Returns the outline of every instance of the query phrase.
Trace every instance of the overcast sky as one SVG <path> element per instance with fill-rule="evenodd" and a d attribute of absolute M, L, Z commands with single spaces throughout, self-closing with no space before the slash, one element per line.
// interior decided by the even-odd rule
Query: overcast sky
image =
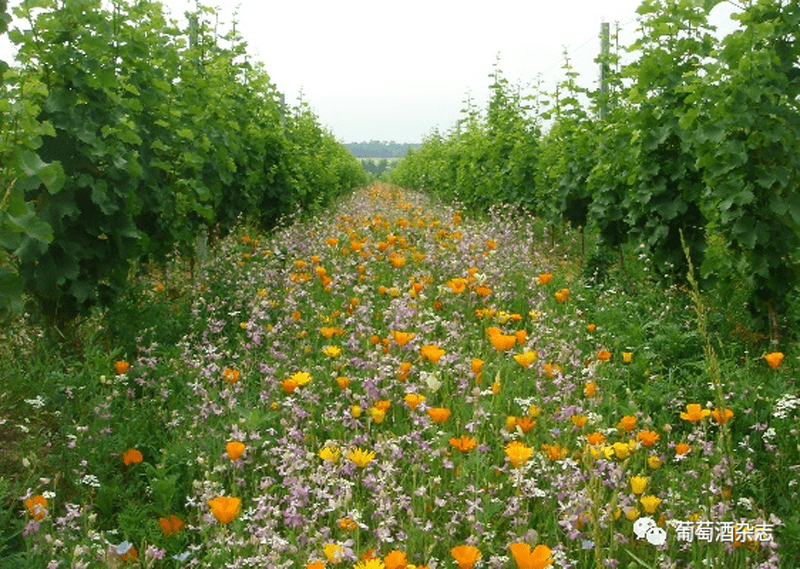
<path fill-rule="evenodd" d="M 252 56 L 264 62 L 267 73 L 289 102 L 295 102 L 301 89 L 319 119 L 342 143 L 375 140 L 418 142 L 436 127 L 445 132 L 457 121 L 468 91 L 483 109 L 491 82 L 489 78 L 498 53 L 503 74 L 512 83 L 521 85 L 525 94 L 533 91 L 528 87 L 541 78 L 543 90 L 550 90 L 563 76 L 563 52 L 566 47 L 583 86 L 595 89 L 598 73 L 594 60 L 600 49 L 599 31 L 602 21 L 620 25 L 620 46 L 629 45 L 637 36 L 636 10 L 641 0 L 497 0 L 478 2 L 443 0 L 399 0 L 395 2 L 368 0 L 207 0 L 203 3 L 220 8 L 222 25 L 229 25 L 238 6 L 238 26 Z M 164 5 L 178 19 L 195 4 L 194 0 L 163 0 Z M 8 59 L 9 49 L 4 37 L 0 58 Z"/>

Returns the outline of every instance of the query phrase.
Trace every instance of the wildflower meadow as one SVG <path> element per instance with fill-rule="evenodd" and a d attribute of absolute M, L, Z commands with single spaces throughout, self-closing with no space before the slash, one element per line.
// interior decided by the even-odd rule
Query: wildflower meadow
<path fill-rule="evenodd" d="M 585 263 L 577 230 L 553 228 L 508 206 L 492 206 L 486 214 L 473 214 L 423 193 L 380 182 L 338 198 L 324 213 L 286 221 L 269 234 L 243 222 L 210 248 L 208 259 L 189 272 L 185 258 L 175 253 L 163 268 L 141 270 L 133 287 L 110 308 L 85 318 L 54 350 L 53 339 L 24 317 L 2 333 L 0 352 L 0 493 L 1 499 L 0 568 L 166 567 L 417 569 L 639 567 L 793 568 L 800 562 L 800 517 L 797 510 L 800 473 L 798 363 L 787 342 L 782 354 L 737 322 L 736 301 L 702 293 L 691 271 L 671 284 L 655 277 L 647 255 L 630 249 L 627 273 L 594 270 Z"/>

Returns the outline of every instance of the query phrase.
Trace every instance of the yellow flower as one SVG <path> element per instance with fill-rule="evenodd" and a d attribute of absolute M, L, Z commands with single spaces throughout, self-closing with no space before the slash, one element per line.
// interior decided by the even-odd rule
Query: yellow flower
<path fill-rule="evenodd" d="M 625 515 L 628 520 L 633 522 L 634 521 L 639 518 L 640 512 L 637 508 L 629 508 L 625 510 Z"/>
<path fill-rule="evenodd" d="M 405 395 L 404 399 L 409 408 L 413 410 L 421 403 L 426 400 L 425 396 L 419 394 L 413 393 Z"/>
<path fill-rule="evenodd" d="M 318 456 L 324 461 L 334 463 L 338 462 L 341 454 L 341 450 L 335 446 L 325 446 L 318 452 Z"/>
<path fill-rule="evenodd" d="M 344 557 L 345 551 L 343 547 L 337 544 L 333 543 L 326 543 L 323 547 L 323 553 L 328 561 L 329 562 L 334 564 L 338 564 L 342 561 Z"/>
<path fill-rule="evenodd" d="M 621 460 L 627 459 L 631 451 L 630 446 L 626 443 L 617 442 L 612 445 L 613 450 L 616 457 Z"/>
<path fill-rule="evenodd" d="M 647 514 L 654 514 L 662 500 L 655 496 L 651 495 L 641 496 L 640 500 Z"/>
<path fill-rule="evenodd" d="M 531 350 L 527 350 L 522 354 L 518 354 L 513 356 L 515 361 L 520 364 L 524 368 L 529 367 L 538 357 L 538 352 Z"/>
<path fill-rule="evenodd" d="M 312 376 L 306 372 L 298 372 L 293 374 L 290 379 L 298 386 L 303 386 L 307 384 L 312 380 Z"/>
<path fill-rule="evenodd" d="M 386 565 L 379 559 L 371 558 L 373 559 L 367 559 L 360 561 L 354 565 L 354 569 L 386 569 Z"/>
<path fill-rule="evenodd" d="M 454 278 L 448 281 L 446 285 L 453 293 L 458 294 L 463 293 L 466 288 L 466 279 L 458 277 L 460 278 Z"/>
<path fill-rule="evenodd" d="M 516 468 L 524 464 L 529 460 L 533 453 L 533 449 L 524 444 L 519 441 L 512 441 L 504 449 L 507 456 L 512 465 Z"/>
<path fill-rule="evenodd" d="M 538 276 L 538 283 L 541 285 L 546 285 L 551 281 L 553 277 L 552 273 L 547 272 L 545 273 L 540 273 Z"/>
<path fill-rule="evenodd" d="M 574 426 L 578 428 L 582 428 L 587 422 L 589 418 L 585 415 L 579 414 L 573 414 L 570 418 Z"/>
<path fill-rule="evenodd" d="M 647 460 L 648 467 L 654 470 L 658 469 L 662 465 L 662 461 L 658 455 L 650 455 Z"/>
<path fill-rule="evenodd" d="M 361 468 L 365 468 L 375 457 L 375 451 L 363 451 L 359 446 L 348 453 L 347 458 L 353 462 L 357 467 Z"/>
<path fill-rule="evenodd" d="M 648 477 L 640 476 L 635 476 L 630 479 L 631 488 L 634 494 L 638 495 L 643 493 L 649 479 Z"/>
<path fill-rule="evenodd" d="M 223 496 L 219 496 L 208 501 L 208 504 L 214 517 L 222 524 L 228 524 L 238 515 L 241 501 L 239 498 Z"/>
<path fill-rule="evenodd" d="M 330 358 L 334 358 L 338 356 L 341 352 L 341 348 L 334 346 L 327 346 L 322 350 L 323 354 L 324 354 Z"/>
<path fill-rule="evenodd" d="M 703 409 L 700 404 L 687 404 L 686 406 L 687 412 L 681 412 L 680 417 L 685 420 L 692 422 L 697 422 L 708 416 L 711 412 L 707 409 Z"/>
<path fill-rule="evenodd" d="M 566 301 L 569 295 L 569 291 L 567 288 L 563 288 L 553 294 L 559 303 L 562 303 Z"/>
<path fill-rule="evenodd" d="M 369 410 L 373 421 L 377 424 L 381 424 L 384 420 L 386 415 L 386 411 L 382 409 L 375 407 L 371 407 Z"/>
<path fill-rule="evenodd" d="M 351 405 L 351 416 L 356 419 L 360 417 L 362 413 L 362 409 L 361 406 L 357 405 L 353 405 L 352 407 Z"/>
<path fill-rule="evenodd" d="M 633 353 L 631 352 L 622 352 L 622 356 L 624 364 L 625 363 L 631 363 L 632 361 Z"/>

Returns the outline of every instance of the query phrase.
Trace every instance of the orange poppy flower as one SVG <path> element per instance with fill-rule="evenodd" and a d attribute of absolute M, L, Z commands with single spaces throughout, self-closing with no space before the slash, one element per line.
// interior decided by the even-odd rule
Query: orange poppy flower
<path fill-rule="evenodd" d="M 593 446 L 600 445 L 604 443 L 606 439 L 605 435 L 599 432 L 595 432 L 585 435 L 585 437 L 589 444 Z"/>
<path fill-rule="evenodd" d="M 617 426 L 621 429 L 627 432 L 631 432 L 634 428 L 637 422 L 636 417 L 629 415 L 625 415 L 627 416 L 622 417 Z"/>
<path fill-rule="evenodd" d="M 712 416 L 718 424 L 722 424 L 727 422 L 731 418 L 734 416 L 733 411 L 725 407 L 724 413 L 719 410 L 715 408 L 711 413 Z"/>
<path fill-rule="evenodd" d="M 411 367 L 411 362 L 402 362 L 398 371 L 398 381 L 406 381 L 410 373 Z"/>
<path fill-rule="evenodd" d="M 477 439 L 464 434 L 457 438 L 449 438 L 449 444 L 453 447 L 464 453 L 468 452 L 473 449 L 477 446 Z"/>
<path fill-rule="evenodd" d="M 241 371 L 229 368 L 226 368 L 223 372 L 223 378 L 225 382 L 232 385 L 237 382 L 240 376 L 240 372 Z"/>
<path fill-rule="evenodd" d="M 115 364 L 115 369 L 116 373 L 121 375 L 126 373 L 130 367 L 130 363 L 126 361 L 122 360 L 121 361 L 117 361 Z"/>
<path fill-rule="evenodd" d="M 652 447 L 660 438 L 659 434 L 653 431 L 648 430 L 644 430 L 637 433 L 637 439 L 646 447 Z"/>
<path fill-rule="evenodd" d="M 680 417 L 685 420 L 692 422 L 697 422 L 703 419 L 712 413 L 707 409 L 702 408 L 700 404 L 687 404 L 686 406 L 687 412 L 681 412 Z"/>
<path fill-rule="evenodd" d="M 597 387 L 595 382 L 589 382 L 585 384 L 584 388 L 584 392 L 587 397 L 592 398 L 596 396 L 596 391 Z"/>
<path fill-rule="evenodd" d="M 435 345 L 426 345 L 421 347 L 420 352 L 420 356 L 422 361 L 428 360 L 436 364 L 445 353 L 446 352 Z"/>
<path fill-rule="evenodd" d="M 459 545 L 451 549 L 451 554 L 459 565 L 459 569 L 472 569 L 481 556 L 480 550 L 476 547 L 469 545 Z"/>
<path fill-rule="evenodd" d="M 689 452 L 691 447 L 687 444 L 682 442 L 675 445 L 675 449 L 676 455 L 680 456 L 685 454 Z"/>
<path fill-rule="evenodd" d="M 566 301 L 569 295 L 569 291 L 567 288 L 563 288 L 556 292 L 554 295 L 556 299 L 559 303 L 562 303 Z"/>
<path fill-rule="evenodd" d="M 543 569 L 554 562 L 551 549 L 544 545 L 538 545 L 531 551 L 530 545 L 526 543 L 512 543 L 509 547 L 518 569 Z"/>
<path fill-rule="evenodd" d="M 306 569 L 325 569 L 325 566 L 323 562 L 319 560 L 315 560 L 317 561 L 310 562 L 306 565 Z"/>
<path fill-rule="evenodd" d="M 550 379 L 556 378 L 556 375 L 562 371 L 561 367 L 558 364 L 546 363 L 543 367 L 546 376 Z"/>
<path fill-rule="evenodd" d="M 484 285 L 480 285 L 475 288 L 475 293 L 484 298 L 490 294 L 492 293 L 492 289 L 488 286 Z"/>
<path fill-rule="evenodd" d="M 404 569 L 407 567 L 408 563 L 407 557 L 405 553 L 398 550 L 393 550 L 386 555 L 383 561 L 386 569 Z"/>
<path fill-rule="evenodd" d="M 478 358 L 472 358 L 471 363 L 472 370 L 474 375 L 478 376 L 481 374 L 484 361 Z"/>
<path fill-rule="evenodd" d="M 523 433 L 529 432 L 536 424 L 536 420 L 528 416 L 516 418 L 516 425 L 521 429 Z"/>
<path fill-rule="evenodd" d="M 241 456 L 245 449 L 246 445 L 239 441 L 230 441 L 226 443 L 226 451 L 231 461 L 235 461 Z"/>
<path fill-rule="evenodd" d="M 159 518 L 158 523 L 165 537 L 168 537 L 180 531 L 186 524 L 178 517 L 174 515 L 169 515 L 171 516 Z"/>
<path fill-rule="evenodd" d="M 124 452 L 122 457 L 125 465 L 138 464 L 143 461 L 143 456 L 141 452 L 135 449 L 129 449 Z"/>
<path fill-rule="evenodd" d="M 404 332 L 392 331 L 391 333 L 396 343 L 400 346 L 404 346 L 414 338 L 416 334 L 408 332 Z"/>
<path fill-rule="evenodd" d="M 598 360 L 602 361 L 606 361 L 610 359 L 612 355 L 609 351 L 605 350 L 602 350 L 597 353 Z"/>
<path fill-rule="evenodd" d="M 24 503 L 30 514 L 37 521 L 42 519 L 46 515 L 48 500 L 42 495 L 36 495 L 26 499 Z"/>
<path fill-rule="evenodd" d="M 764 355 L 763 357 L 767 362 L 769 366 L 773 369 L 777 369 L 781 364 L 781 363 L 784 358 L 784 354 L 780 352 L 775 352 L 768 354 Z"/>
<path fill-rule="evenodd" d="M 241 498 L 223 496 L 219 496 L 208 501 L 208 504 L 214 517 L 222 524 L 228 524 L 238 515 L 241 502 Z"/>
<path fill-rule="evenodd" d="M 567 449 L 557 444 L 548 444 L 546 443 L 541 446 L 542 450 L 549 459 L 554 462 L 559 460 L 565 457 L 568 452 Z"/>
<path fill-rule="evenodd" d="M 540 273 L 538 276 L 538 283 L 541 285 L 546 285 L 551 281 L 553 277 L 552 273 L 546 272 L 548 273 Z"/>
<path fill-rule="evenodd" d="M 515 346 L 517 339 L 515 335 L 493 334 L 495 335 L 490 335 L 490 341 L 493 347 L 497 351 L 506 351 L 511 349 Z"/>
<path fill-rule="evenodd" d="M 433 422 L 441 424 L 445 422 L 449 417 L 451 413 L 450 409 L 444 408 L 435 407 L 427 409 L 427 412 Z"/>

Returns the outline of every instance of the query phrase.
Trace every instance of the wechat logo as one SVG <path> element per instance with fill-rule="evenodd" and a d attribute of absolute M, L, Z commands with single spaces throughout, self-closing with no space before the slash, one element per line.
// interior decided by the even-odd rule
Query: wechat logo
<path fill-rule="evenodd" d="M 634 532 L 638 539 L 644 539 L 653 545 L 661 545 L 666 542 L 667 534 L 663 528 L 658 527 L 656 523 L 652 518 L 646 517 L 638 518 L 633 526 Z"/>

